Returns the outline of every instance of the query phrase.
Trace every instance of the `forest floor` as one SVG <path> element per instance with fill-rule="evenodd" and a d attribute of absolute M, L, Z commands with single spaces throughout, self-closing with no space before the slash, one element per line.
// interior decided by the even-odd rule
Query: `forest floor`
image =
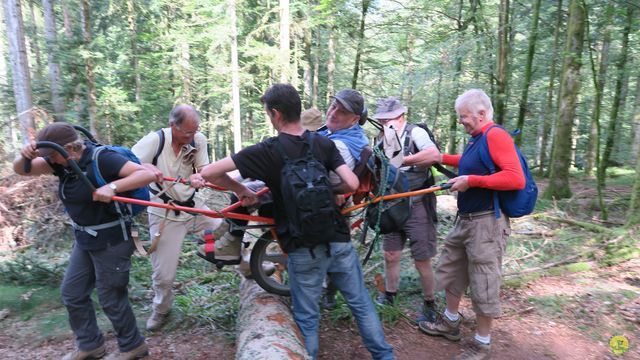
<path fill-rule="evenodd" d="M 576 222 L 593 218 L 593 193 L 590 183 L 577 181 L 572 184 L 574 198 L 560 205 L 553 203 L 541 204 L 541 215 L 514 220 L 509 255 L 505 260 L 505 274 L 509 274 L 502 290 L 503 315 L 495 321 L 492 336 L 493 359 L 640 359 L 640 258 L 636 253 L 614 262 L 604 262 L 606 248 L 597 248 L 591 253 L 566 264 L 561 260 L 569 255 L 565 242 L 587 232 L 578 226 L 553 223 L 548 218 L 563 212 L 570 212 Z M 0 359 L 57 359 L 73 349 L 75 345 L 66 321 L 66 313 L 60 303 L 57 289 L 33 285 L 12 287 L 0 282 Z M 236 356 L 233 336 L 208 323 L 188 321 L 177 313 L 160 333 L 145 333 L 150 349 L 149 359 L 232 359 Z M 403 285 L 407 297 L 399 306 L 402 315 L 384 323 L 387 340 L 394 347 L 398 360 L 448 359 L 460 352 L 461 344 L 422 334 L 413 321 L 419 308 L 420 296 L 414 277 L 405 275 L 413 270 L 410 260 L 403 264 Z M 371 358 L 363 345 L 353 321 L 331 311 L 323 310 L 319 359 L 366 359 Z M 139 326 L 143 329 L 148 313 L 149 289 L 145 292 L 131 291 Z M 474 335 L 475 321 L 471 305 L 466 297 L 462 305 L 464 339 Z M 623 355 L 614 355 L 608 342 L 615 335 L 623 335 L 629 341 L 629 348 Z M 117 346 L 104 316 L 100 315 L 99 321 L 106 334 L 108 351 L 117 351 Z M 610 187 L 609 194 L 627 194 L 628 184 Z M 560 265 L 535 272 L 526 270 L 556 261 Z M 441 197 L 439 208 L 445 208 L 453 203 L 452 197 Z M 440 230 L 441 236 L 446 234 L 449 219 L 445 218 Z M 633 246 L 637 247 L 637 232 L 628 232 L 635 240 Z M 588 242 L 596 236 L 578 238 L 580 242 Z M 0 205 L 7 206 L 7 197 L 0 197 Z M 13 296 L 21 300 L 12 303 L 5 300 Z M 539 258 L 540 263 L 527 263 L 533 257 Z M 176 284 L 179 293 L 184 284 Z M 623 219 L 614 214 L 611 219 Z"/>

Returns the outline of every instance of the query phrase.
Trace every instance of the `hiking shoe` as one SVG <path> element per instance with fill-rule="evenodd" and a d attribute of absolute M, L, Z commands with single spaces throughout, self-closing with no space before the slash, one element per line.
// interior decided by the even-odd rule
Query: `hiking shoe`
<path fill-rule="evenodd" d="M 424 300 L 421 314 L 416 321 L 419 322 L 424 321 L 431 322 L 435 322 L 437 317 L 437 306 L 435 300 Z"/>
<path fill-rule="evenodd" d="M 137 359 L 145 357 L 149 355 L 148 347 L 145 341 L 142 344 L 135 348 L 127 352 L 116 352 L 109 355 L 105 360 L 130 360 Z"/>
<path fill-rule="evenodd" d="M 491 355 L 491 345 L 483 344 L 473 338 L 468 341 L 464 344 L 462 353 L 452 359 L 456 360 L 483 360 L 490 359 Z"/>
<path fill-rule="evenodd" d="M 463 315 L 459 314 L 459 319 L 454 322 L 449 320 L 444 314 L 439 314 L 434 322 L 422 321 L 418 323 L 420 330 L 429 335 L 434 336 L 442 336 L 448 339 L 453 341 L 457 341 L 461 339 L 460 326 L 462 320 L 462 316 Z"/>
<path fill-rule="evenodd" d="M 98 359 L 103 357 L 106 353 L 105 345 L 103 344 L 98 347 L 92 350 L 85 351 L 83 350 L 77 349 L 70 353 L 69 353 L 62 358 L 62 360 L 77 360 L 94 359 Z"/>
<path fill-rule="evenodd" d="M 216 238 L 215 243 L 215 253 L 214 255 L 216 260 L 229 261 L 240 261 L 241 257 L 242 242 L 242 238 L 239 236 L 235 236 L 228 232 L 227 232 L 219 238 Z"/>
<path fill-rule="evenodd" d="M 325 290 L 322 297 L 322 306 L 324 309 L 331 310 L 335 308 L 336 308 L 337 304 L 336 297 L 336 292 L 334 291 L 329 290 Z"/>
<path fill-rule="evenodd" d="M 156 331 L 162 328 L 167 321 L 169 316 L 169 314 L 161 314 L 154 311 L 153 311 L 152 315 L 149 318 L 146 323 L 146 329 L 149 331 Z"/>
<path fill-rule="evenodd" d="M 375 300 L 375 303 L 382 306 L 390 306 L 394 305 L 395 301 L 395 295 L 391 295 L 384 293 L 379 293 Z"/>

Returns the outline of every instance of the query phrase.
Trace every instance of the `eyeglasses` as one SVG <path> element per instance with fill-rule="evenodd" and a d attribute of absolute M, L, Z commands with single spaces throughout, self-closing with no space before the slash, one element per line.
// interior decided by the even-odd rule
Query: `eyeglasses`
<path fill-rule="evenodd" d="M 190 131 L 190 132 L 182 130 L 180 126 L 176 124 L 175 127 L 178 131 L 185 135 L 190 136 L 194 136 L 199 130 L 199 126 L 197 127 L 195 131 Z"/>

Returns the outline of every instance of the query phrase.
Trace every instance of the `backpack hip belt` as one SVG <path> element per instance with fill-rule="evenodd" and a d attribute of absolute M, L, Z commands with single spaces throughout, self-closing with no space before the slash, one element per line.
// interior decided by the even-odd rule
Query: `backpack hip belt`
<path fill-rule="evenodd" d="M 195 190 L 192 194 L 186 201 L 181 201 L 175 200 L 165 193 L 154 189 L 150 187 L 150 192 L 154 195 L 160 194 L 157 196 L 166 204 L 174 204 L 179 206 L 190 207 L 194 207 L 195 205 L 194 196 L 195 198 Z M 180 210 L 174 210 L 175 216 L 179 216 L 181 212 Z"/>
<path fill-rule="evenodd" d="M 71 220 L 71 224 L 74 229 L 75 230 L 84 232 L 94 237 L 98 235 L 97 231 L 121 225 L 122 221 L 120 219 L 102 224 L 86 226 L 82 226 L 78 224 Z M 126 240 L 129 238 L 125 235 L 124 239 Z"/>

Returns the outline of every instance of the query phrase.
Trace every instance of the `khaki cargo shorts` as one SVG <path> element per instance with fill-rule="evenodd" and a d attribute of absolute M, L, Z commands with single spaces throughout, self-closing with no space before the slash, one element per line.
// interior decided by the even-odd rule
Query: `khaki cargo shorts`
<path fill-rule="evenodd" d="M 405 246 L 407 240 L 409 240 L 409 245 L 413 259 L 419 261 L 429 260 L 435 256 L 437 251 L 437 235 L 435 225 L 433 221 L 433 214 L 430 207 L 421 200 L 412 202 L 411 215 L 401 230 L 384 235 L 383 246 L 383 251 L 402 251 Z"/>
<path fill-rule="evenodd" d="M 503 213 L 497 220 L 493 211 L 476 213 L 468 215 L 460 215 L 454 228 L 445 240 L 444 248 L 438 262 L 436 273 L 436 291 L 444 290 L 456 296 L 461 297 L 469 285 L 471 292 L 471 298 L 474 310 L 478 314 L 491 317 L 497 317 L 501 315 L 500 300 L 501 272 L 502 258 L 510 231 L 509 220 Z"/>

